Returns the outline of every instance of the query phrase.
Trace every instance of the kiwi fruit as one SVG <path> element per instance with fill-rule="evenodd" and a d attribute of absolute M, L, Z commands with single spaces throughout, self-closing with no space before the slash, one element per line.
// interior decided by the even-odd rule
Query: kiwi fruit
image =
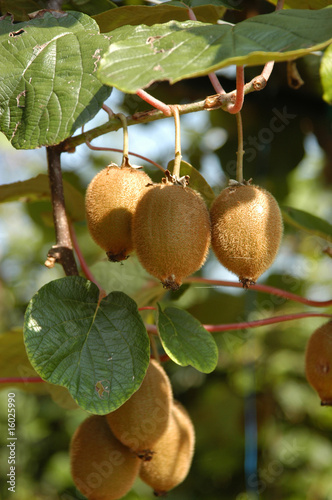
<path fill-rule="evenodd" d="M 138 457 L 120 442 L 116 438 L 112 433 L 108 425 L 104 416 L 92 415 L 85 419 L 76 430 L 71 440 L 70 451 L 71 475 L 78 490 L 90 500 L 114 500 L 122 498 L 131 488 L 138 474 L 141 462 Z"/>
<path fill-rule="evenodd" d="M 274 197 L 266 190 L 258 186 L 238 183 L 222 190 L 213 203 L 210 210 L 211 222 L 211 242 L 214 253 L 222 265 L 238 276 L 244 287 L 254 284 L 261 274 L 271 266 L 278 252 L 283 232 L 283 224 L 281 212 L 278 204 Z"/>
<path fill-rule="evenodd" d="M 151 359 L 148 369 L 141 385 L 137 391 L 121 406 L 116 410 L 106 415 L 107 422 L 115 436 L 125 445 L 134 451 L 138 456 L 144 460 L 148 460 L 152 458 L 154 445 L 165 431 L 167 427 L 172 405 L 173 398 L 171 385 L 168 377 L 165 371 L 159 363 L 155 360 Z"/>
<path fill-rule="evenodd" d="M 151 461 L 142 463 L 139 474 L 140 478 L 147 484 L 152 487 L 156 496 L 163 496 L 169 491 L 181 483 L 186 477 L 190 468 L 194 451 L 195 435 L 193 424 L 185 409 L 178 402 L 174 402 L 167 429 L 155 445 L 154 449 L 155 453 Z"/>
<path fill-rule="evenodd" d="M 176 290 L 180 287 L 184 278 L 199 270 L 205 261 L 209 250 L 211 233 L 208 209 L 199 193 L 190 188 L 179 185 L 165 183 L 149 187 L 139 201 L 133 220 L 132 230 L 134 245 L 138 258 L 144 268 L 153 276 L 159 279 L 165 288 Z"/>
<path fill-rule="evenodd" d="M 129 166 L 121 168 L 114 164 L 112 164 L 99 172 L 92 180 L 87 188 L 85 200 L 86 217 L 89 232 L 96 243 L 104 250 L 105 250 L 109 260 L 116 262 L 126 259 L 133 250 L 133 244 L 131 232 L 131 220 L 137 204 L 138 200 L 146 188 L 147 184 L 152 182 L 149 176 L 143 171 Z"/>
<path fill-rule="evenodd" d="M 332 321 L 329 322 L 316 329 L 309 339 L 306 349 L 305 360 L 305 369 L 306 377 L 309 383 L 317 392 L 321 400 L 321 405 L 332 406 Z"/>

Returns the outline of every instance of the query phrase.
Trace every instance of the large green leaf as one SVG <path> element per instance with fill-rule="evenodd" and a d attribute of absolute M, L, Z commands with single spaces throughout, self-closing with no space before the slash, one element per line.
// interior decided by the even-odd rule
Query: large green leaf
<path fill-rule="evenodd" d="M 0 203 L 14 201 L 32 202 L 37 201 L 50 200 L 51 194 L 49 184 L 49 177 L 45 174 L 40 174 L 37 176 L 30 179 L 9 184 L 0 185 Z M 63 182 L 67 213 L 68 213 L 73 221 L 81 221 L 85 219 L 85 209 L 84 196 L 75 188 L 70 184 L 64 180 Z"/>
<path fill-rule="evenodd" d="M 320 69 L 320 73 L 324 94 L 323 92 L 323 96 L 324 100 L 331 104 L 332 104 L 332 43 L 326 50 L 322 59 Z"/>
<path fill-rule="evenodd" d="M 204 373 L 210 373 L 215 369 L 218 359 L 218 348 L 212 336 L 202 325 L 199 321 L 186 311 L 175 307 L 168 307 L 163 312 L 158 303 L 158 316 L 157 325 L 158 331 L 164 350 L 173 361 L 182 366 L 190 365 Z"/>
<path fill-rule="evenodd" d="M 99 289 L 92 283 L 80 277 L 72 276 L 53 281 L 41 288 L 30 301 L 25 315 L 24 330 L 24 339 L 29 359 L 32 365 L 42 378 L 52 383 L 66 387 L 80 407 L 96 414 L 105 414 L 114 410 L 126 401 L 140 386 L 148 366 L 150 357 L 149 340 L 144 324 L 138 312 L 136 303 L 122 292 L 112 292 L 99 303 Z"/>
<path fill-rule="evenodd" d="M 242 65 L 257 65 L 266 63 L 270 60 L 281 61 L 297 58 L 326 46 L 332 41 L 332 8 L 317 11 L 295 10 L 280 11 L 250 18 L 234 26 L 226 23 L 219 25 L 206 24 L 192 21 L 180 22 L 173 21 L 165 24 L 150 26 L 125 26 L 111 32 L 112 39 L 109 49 L 102 58 L 98 70 L 98 75 L 103 83 L 114 86 L 125 92 L 134 93 L 140 88 L 149 87 L 154 81 L 168 80 L 173 83 L 186 78 L 201 76 L 231 64 Z"/>
<path fill-rule="evenodd" d="M 297 228 L 305 231 L 317 236 L 319 236 L 328 241 L 332 242 L 332 225 L 326 221 L 307 212 L 292 207 L 288 207 L 284 206 L 281 209 L 285 222 L 290 224 Z"/>
<path fill-rule="evenodd" d="M 46 12 L 43 18 L 36 18 L 28 22 L 12 24 L 9 16 L 0 22 L 0 129 L 17 149 L 30 149 L 46 145 L 54 145 L 73 134 L 75 130 L 91 119 L 98 111 L 110 93 L 110 89 L 102 85 L 96 77 L 96 64 L 101 55 L 108 48 L 108 40 L 99 34 L 98 25 L 89 17 L 78 12 L 70 12 L 61 14 Z"/>
<path fill-rule="evenodd" d="M 142 24 L 149 26 L 156 24 L 160 24 L 168 22 L 172 20 L 185 21 L 189 19 L 187 10 L 184 4 L 177 6 L 170 5 L 167 3 L 154 6 L 134 5 L 129 5 L 108 11 L 94 17 L 99 26 L 101 32 L 103 33 L 114 30 L 119 27 L 127 25 L 136 26 Z M 212 5 L 210 1 L 208 5 L 195 7 L 193 10 L 198 21 L 209 23 L 215 23 L 218 19 L 222 17 L 226 9 L 223 7 Z"/>

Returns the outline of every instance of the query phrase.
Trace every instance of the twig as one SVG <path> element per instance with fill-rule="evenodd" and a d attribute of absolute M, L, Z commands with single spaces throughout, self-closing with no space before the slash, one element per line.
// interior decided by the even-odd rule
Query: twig
<path fill-rule="evenodd" d="M 173 170 L 172 175 L 177 179 L 181 178 L 180 177 L 180 169 L 182 157 L 181 152 L 181 135 L 180 120 L 178 108 L 177 106 L 171 106 L 171 109 L 174 116 L 175 130 L 175 156 Z"/>
<path fill-rule="evenodd" d="M 66 216 L 64 195 L 62 177 L 60 157 L 61 153 L 61 149 L 57 146 L 50 146 L 46 148 L 47 152 L 48 172 L 50 185 L 56 241 L 56 244 L 52 246 L 48 253 L 48 257 L 45 263 L 46 267 L 50 268 L 54 267 L 55 263 L 60 263 L 63 267 L 64 271 L 67 276 L 72 275 L 79 275 L 74 257 L 68 221 Z"/>
<path fill-rule="evenodd" d="M 127 121 L 125 116 L 123 113 L 119 113 L 116 115 L 121 122 L 122 123 L 123 133 L 123 155 L 122 160 L 121 167 L 126 167 L 130 166 L 128 154 L 129 148 L 129 141 L 128 132 Z"/>
<path fill-rule="evenodd" d="M 192 113 L 206 110 L 210 111 L 222 108 L 226 110 L 229 103 L 234 104 L 234 97 L 236 94 L 236 90 L 226 94 L 218 94 L 209 96 L 204 100 L 187 104 L 177 105 L 180 115 Z M 105 124 L 73 137 L 68 138 L 59 145 L 63 151 L 69 151 L 86 142 L 87 140 L 91 142 L 93 139 L 110 132 L 120 130 L 121 124 L 117 118 L 109 119 Z M 127 117 L 127 126 L 139 124 L 148 123 L 167 118 L 163 112 L 157 109 L 147 111 L 139 112 Z M 266 86 L 266 81 L 259 75 L 244 86 L 244 95 L 261 90 Z"/>
<path fill-rule="evenodd" d="M 236 176 L 236 180 L 240 183 L 244 182 L 243 181 L 243 157 L 244 153 L 243 146 L 243 134 L 242 119 L 241 114 L 239 111 L 236 115 L 237 126 L 238 140 L 237 159 Z"/>
<path fill-rule="evenodd" d="M 296 61 L 292 60 L 288 61 L 287 62 L 287 80 L 289 87 L 290 87 L 297 90 L 298 89 L 304 84 L 304 82 L 299 73 L 297 68 Z"/>

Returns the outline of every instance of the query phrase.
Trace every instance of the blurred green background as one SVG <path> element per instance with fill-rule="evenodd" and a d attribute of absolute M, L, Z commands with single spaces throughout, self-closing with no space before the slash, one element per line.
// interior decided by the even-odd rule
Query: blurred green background
<path fill-rule="evenodd" d="M 307 318 L 264 327 L 215 334 L 220 353 L 217 369 L 208 375 L 167 362 L 165 367 L 171 379 L 175 396 L 188 410 L 196 428 L 196 450 L 190 473 L 185 482 L 169 494 L 171 500 L 281 500 L 332 500 L 332 409 L 320 406 L 319 398 L 304 378 L 304 355 L 307 339 L 316 328 L 325 322 L 325 318 Z M 311 55 L 300 60 L 297 67 L 306 84 L 298 90 L 287 87 L 286 64 L 277 64 L 265 90 L 246 97 L 242 114 L 245 145 L 244 176 L 272 192 L 280 204 L 299 208 L 331 222 L 332 146 L 331 136 L 332 108 L 322 100 L 319 79 L 319 55 Z M 8 471 L 6 442 L 7 430 L 7 394 L 15 391 L 17 416 L 17 474 L 16 493 L 8 493 L 5 481 L 0 484 L 0 499 L 15 498 L 22 500 L 74 500 L 83 498 L 75 488 L 70 476 L 68 450 L 70 438 L 87 413 L 73 407 L 65 392 L 50 391 L 41 384 L 2 384 L 0 394 L 0 477 L 5 478 Z M 84 222 L 74 224 L 80 247 L 91 269 L 107 291 L 122 290 L 136 299 L 139 304 L 147 304 L 157 297 L 163 302 L 185 308 L 205 324 L 230 323 L 316 309 L 258 292 L 194 284 L 175 299 L 143 271 L 133 256 L 122 265 L 108 263 L 103 253 L 91 240 Z M 43 264 L 54 240 L 49 201 L 0 203 L 0 330 L 2 334 L 17 329 L 20 336 L 25 308 L 33 294 L 45 283 L 63 276 L 61 268 L 46 269 Z M 181 118 L 183 158 L 199 169 L 217 194 L 235 175 L 237 137 L 235 117 L 220 110 L 186 115 Z M 324 251 L 328 242 L 286 224 L 284 238 L 277 260 L 259 281 L 317 300 L 329 300 L 332 296 L 332 260 Z M 129 127 L 130 150 L 148 157 L 164 166 L 174 157 L 174 125 L 171 118 L 150 124 Z M 0 135 L 0 185 L 25 180 L 47 171 L 45 150 L 15 151 L 4 137 Z M 113 161 L 119 163 L 122 156 L 115 153 L 91 151 L 85 145 L 77 148 L 75 154 L 62 154 L 64 178 L 84 194 L 87 184 L 99 169 Z M 179 103 L 202 99 L 214 92 L 207 78 L 198 78 L 170 86 L 165 83 L 152 86 L 151 93 L 168 103 Z M 107 103 L 114 111 L 129 114 L 148 108 L 137 96 L 126 96 L 115 90 Z M 216 261 L 211 251 L 208 260 L 199 274 L 208 278 L 237 280 Z M 12 352 L 10 346 L 3 343 L 1 350 L 0 377 L 8 376 L 8 359 L 19 364 L 21 354 Z M 150 489 L 138 479 L 126 500 L 146 500 L 154 498 Z M 121 148 L 123 135 L 118 131 L 95 140 L 94 145 Z M 227 92 L 234 88 L 235 69 L 230 68 L 218 74 Z M 144 168 L 157 182 L 162 176 L 157 169 L 143 161 Z M 106 113 L 100 112 L 86 130 L 106 121 Z M 246 68 L 246 81 L 260 72 L 261 68 Z M 131 156 L 133 164 L 142 163 Z M 320 311 L 332 313 L 330 307 Z"/>

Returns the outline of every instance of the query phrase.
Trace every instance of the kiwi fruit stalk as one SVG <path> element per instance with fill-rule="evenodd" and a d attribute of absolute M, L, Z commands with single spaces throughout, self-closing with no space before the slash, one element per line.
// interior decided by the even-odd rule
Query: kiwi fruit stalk
<path fill-rule="evenodd" d="M 166 431 L 155 445 L 154 449 L 155 453 L 151 461 L 142 463 L 139 474 L 141 479 L 150 486 L 152 487 L 156 496 L 163 496 L 169 491 L 181 483 L 186 477 L 189 471 L 191 464 L 194 450 L 195 436 L 193 424 L 185 409 L 178 402 L 174 402 L 170 419 Z"/>
<path fill-rule="evenodd" d="M 78 490 L 90 500 L 116 500 L 122 498 L 131 488 L 138 474 L 141 462 L 138 457 L 120 442 L 116 438 L 112 433 L 108 425 L 104 416 L 92 415 L 82 422 L 75 432 L 71 440 L 70 451 L 71 475 Z"/>
<path fill-rule="evenodd" d="M 144 268 L 152 275 L 160 280 L 164 287 L 175 290 L 179 288 L 184 278 L 199 270 L 205 261 L 208 253 L 211 238 L 209 215 L 206 205 L 199 193 L 188 187 L 167 183 L 150 186 L 139 201 L 134 215 L 132 228 L 134 245 L 138 258 Z"/>
<path fill-rule="evenodd" d="M 212 238 L 211 242 L 214 253 L 222 265 L 238 276 L 244 287 L 254 284 L 261 274 L 271 266 L 277 254 L 283 234 L 283 225 L 281 212 L 277 202 L 271 193 L 258 186 L 240 183 L 228 187 L 221 192 L 214 201 L 210 209 Z"/>
<path fill-rule="evenodd" d="M 306 377 L 309 383 L 317 392 L 321 400 L 321 405 L 332 406 L 332 321 L 329 322 L 316 329 L 309 339 L 306 349 L 305 360 L 305 369 Z"/>
<path fill-rule="evenodd" d="M 152 182 L 149 176 L 142 170 L 130 166 L 120 167 L 114 164 L 112 164 L 99 172 L 92 180 L 87 188 L 85 200 L 86 217 L 89 232 L 96 243 L 104 250 L 105 250 L 109 260 L 115 262 L 125 260 L 133 250 L 133 244 L 131 232 L 131 223 L 132 217 L 139 199 L 148 184 Z"/>
<path fill-rule="evenodd" d="M 171 411 L 173 398 L 171 385 L 168 377 L 165 371 L 156 360 L 151 359 L 148 369 L 141 385 L 137 391 L 120 407 L 116 410 L 106 415 L 106 419 L 113 433 L 121 442 L 132 450 L 143 460 L 150 460 L 153 455 L 154 445 L 166 430 Z"/>

